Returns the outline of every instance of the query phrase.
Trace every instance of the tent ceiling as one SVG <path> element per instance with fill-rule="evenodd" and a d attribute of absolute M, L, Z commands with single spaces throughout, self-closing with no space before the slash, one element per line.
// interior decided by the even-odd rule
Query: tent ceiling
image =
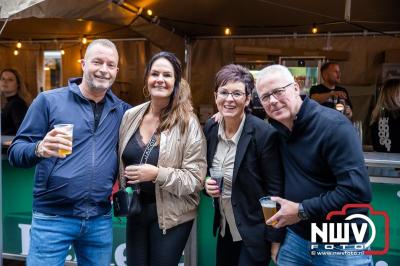
<path fill-rule="evenodd" d="M 156 24 L 182 36 L 196 37 L 207 36 L 223 36 L 223 27 L 230 26 L 234 35 L 308 34 L 313 23 L 317 24 L 320 33 L 332 32 L 330 33 L 376 32 L 400 32 L 400 17 L 397 13 L 400 9 L 400 1 L 396 0 L 351 0 L 350 23 L 346 23 L 344 19 L 346 0 L 323 1 L 317 0 L 170 0 L 63 0 L 61 5 L 59 0 L 32 0 L 4 1 L 1 16 L 5 18 L 5 13 L 10 9 L 12 15 L 0 37 L 0 40 L 23 39 L 40 39 L 73 38 L 84 35 L 112 38 L 127 38 L 148 37 L 151 32 L 151 27 L 146 27 L 146 33 L 142 29 L 145 24 L 139 23 L 142 28 L 138 27 L 136 19 L 139 8 L 145 8 L 141 16 L 150 26 L 157 27 Z M 153 19 L 146 14 L 145 10 L 151 8 L 158 19 Z"/>
<path fill-rule="evenodd" d="M 193 0 L 189 1 L 183 0 L 171 0 L 165 1 L 157 0 L 144 6 L 153 10 L 155 15 L 159 16 L 162 24 L 166 24 L 185 34 L 193 36 L 216 35 L 222 35 L 224 26 L 231 26 L 234 35 L 286 34 L 299 33 L 309 33 L 313 23 L 317 24 L 321 32 L 364 32 L 363 26 L 373 31 L 400 31 L 400 17 L 397 13 L 400 9 L 400 2 L 396 0 L 379 1 L 375 0 L 351 0 L 351 21 L 360 26 L 357 26 L 344 22 L 346 0 L 323 1 L 317 0 L 231 0 Z M 143 6 L 147 1 L 128 1 L 137 6 Z"/>
<path fill-rule="evenodd" d="M 91 36 L 95 35 L 107 38 L 137 38 L 142 37 L 135 33 L 127 26 L 116 25 L 94 21 L 88 21 L 72 19 L 68 20 L 64 19 L 42 18 L 41 19 L 35 18 L 25 18 L 27 19 L 10 20 L 7 24 L 1 37 L 4 40 L 29 40 L 27 39 L 36 40 L 45 40 L 62 39 L 71 40 L 79 38 L 83 36 Z"/>

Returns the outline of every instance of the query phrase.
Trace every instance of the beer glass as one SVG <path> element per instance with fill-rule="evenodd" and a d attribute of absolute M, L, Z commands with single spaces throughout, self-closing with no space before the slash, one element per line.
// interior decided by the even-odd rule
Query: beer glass
<path fill-rule="evenodd" d="M 223 186 L 223 172 L 221 168 L 210 168 L 210 171 L 211 179 L 215 180 L 218 186 L 220 194 L 221 192 L 222 194 Z"/>
<path fill-rule="evenodd" d="M 339 99 L 338 103 L 336 103 L 335 108 L 338 111 L 344 114 L 345 110 L 345 100 L 343 99 Z"/>
<path fill-rule="evenodd" d="M 277 206 L 275 201 L 271 200 L 271 197 L 269 196 L 265 197 L 262 197 L 259 201 L 262 207 L 263 214 L 265 219 L 265 223 L 269 219 L 276 213 L 277 213 Z M 274 225 L 278 222 L 275 222 L 271 225 Z"/>
<path fill-rule="evenodd" d="M 72 124 L 57 124 L 53 127 L 56 128 L 63 132 L 64 133 L 57 135 L 60 136 L 71 141 L 72 143 L 73 139 L 73 129 L 74 125 Z M 58 152 L 61 155 L 68 155 L 72 153 L 72 150 L 59 149 Z"/>

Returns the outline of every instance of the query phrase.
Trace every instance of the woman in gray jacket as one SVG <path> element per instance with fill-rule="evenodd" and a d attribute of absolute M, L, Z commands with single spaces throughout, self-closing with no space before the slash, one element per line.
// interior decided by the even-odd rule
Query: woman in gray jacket
<path fill-rule="evenodd" d="M 127 265 L 135 265 L 174 266 L 178 264 L 190 232 L 200 199 L 199 193 L 203 188 L 206 171 L 206 142 L 199 123 L 191 105 L 189 85 L 181 77 L 181 65 L 178 59 L 172 54 L 168 52 L 160 52 L 151 59 L 145 72 L 145 90 L 149 93 L 150 101 L 129 110 L 125 113 L 120 130 L 120 144 L 119 148 L 120 168 L 120 187 L 131 186 L 139 186 L 142 205 L 142 213 L 127 218 L 126 245 Z"/>

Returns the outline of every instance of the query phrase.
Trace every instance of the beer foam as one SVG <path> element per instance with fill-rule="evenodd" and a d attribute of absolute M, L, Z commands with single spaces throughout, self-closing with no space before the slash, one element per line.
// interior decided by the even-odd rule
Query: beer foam
<path fill-rule="evenodd" d="M 262 207 L 269 208 L 275 208 L 276 206 L 276 202 L 272 201 L 266 201 L 268 202 L 263 202 L 261 203 Z"/>

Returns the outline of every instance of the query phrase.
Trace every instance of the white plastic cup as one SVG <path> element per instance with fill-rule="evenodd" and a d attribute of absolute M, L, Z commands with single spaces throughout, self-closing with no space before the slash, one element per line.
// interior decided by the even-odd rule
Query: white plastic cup
<path fill-rule="evenodd" d="M 74 125 L 72 124 L 57 124 L 53 126 L 55 128 L 63 132 L 63 133 L 58 135 L 71 141 L 72 144 L 73 138 L 73 131 Z M 58 152 L 61 155 L 68 155 L 72 153 L 72 150 L 59 149 Z M 72 149 L 72 146 L 71 147 Z"/>

